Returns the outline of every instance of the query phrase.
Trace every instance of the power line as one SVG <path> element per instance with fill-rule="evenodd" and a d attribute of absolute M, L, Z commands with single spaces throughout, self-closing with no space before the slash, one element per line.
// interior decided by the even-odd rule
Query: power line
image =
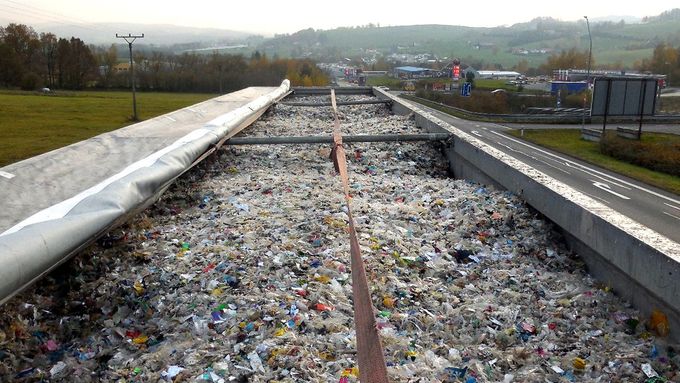
<path fill-rule="evenodd" d="M 86 29 L 104 31 L 104 28 L 90 22 L 83 20 L 66 16 L 56 12 L 45 10 L 10 0 L 0 0 L 0 5 L 6 12 L 22 18 L 28 17 L 58 24 Z"/>
<path fill-rule="evenodd" d="M 16 9 L 20 9 L 23 11 L 28 12 L 33 16 L 39 13 L 41 18 L 48 19 L 54 21 L 64 22 L 76 24 L 81 24 L 94 26 L 94 24 L 87 20 L 69 16 L 60 13 L 56 11 L 36 7 L 29 4 L 25 4 L 17 1 L 11 0 L 0 0 L 0 2 L 9 3 L 13 5 L 6 5 Z"/>

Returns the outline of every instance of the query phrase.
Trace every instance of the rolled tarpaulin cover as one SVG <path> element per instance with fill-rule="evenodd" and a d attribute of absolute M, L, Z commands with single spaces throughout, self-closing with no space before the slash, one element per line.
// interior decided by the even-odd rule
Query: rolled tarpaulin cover
<path fill-rule="evenodd" d="M 0 305 L 67 260 L 83 247 L 114 226 L 155 201 L 172 182 L 194 164 L 206 151 L 226 137 L 231 137 L 247 126 L 255 118 L 290 91 L 290 83 L 285 79 L 280 86 L 269 93 L 261 96 L 243 106 L 215 118 L 199 128 L 178 139 L 173 143 L 129 165 L 121 171 L 61 202 L 48 207 L 28 217 L 0 234 Z"/>

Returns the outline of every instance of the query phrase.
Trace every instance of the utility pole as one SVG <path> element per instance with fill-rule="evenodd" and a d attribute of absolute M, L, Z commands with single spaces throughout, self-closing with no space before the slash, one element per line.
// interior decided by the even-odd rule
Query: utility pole
<path fill-rule="evenodd" d="M 582 130 L 584 129 L 585 121 L 586 110 L 587 96 L 589 89 L 590 76 L 592 56 L 592 37 L 589 24 L 588 16 L 584 16 L 587 26 L 589 38 L 589 49 L 588 64 L 587 71 L 586 86 L 586 90 L 584 94 L 583 110 L 582 119 Z"/>
<path fill-rule="evenodd" d="M 140 35 L 134 35 L 128 34 L 127 36 L 123 35 L 116 34 L 116 38 L 122 38 L 128 43 L 129 47 L 131 79 L 132 92 L 133 98 L 133 121 L 138 121 L 137 111 L 136 104 L 136 94 L 135 81 L 133 61 L 132 45 L 135 40 L 139 38 L 145 38 L 143 33 Z"/>

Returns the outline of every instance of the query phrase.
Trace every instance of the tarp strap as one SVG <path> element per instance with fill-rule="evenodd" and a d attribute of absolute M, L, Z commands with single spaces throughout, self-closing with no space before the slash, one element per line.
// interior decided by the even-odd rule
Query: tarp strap
<path fill-rule="evenodd" d="M 345 152 L 343 148 L 334 90 L 331 88 L 331 99 L 335 118 L 333 135 L 334 145 L 331 155 L 336 170 L 340 175 L 343 187 L 349 224 L 352 284 L 355 328 L 357 341 L 357 351 L 360 380 L 364 383 L 385 383 L 389 382 L 380 338 L 376 326 L 374 310 L 368 286 L 364 264 L 362 259 L 353 218 L 350 207 L 349 180 Z"/>

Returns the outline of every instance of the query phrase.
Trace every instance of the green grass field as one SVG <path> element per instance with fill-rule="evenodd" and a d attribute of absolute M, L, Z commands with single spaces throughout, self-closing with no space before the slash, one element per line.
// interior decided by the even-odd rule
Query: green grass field
<path fill-rule="evenodd" d="M 130 92 L 58 92 L 52 95 L 44 95 L 30 92 L 6 91 L 0 93 L 0 166 L 2 166 L 65 146 L 131 124 L 130 117 L 132 113 L 132 98 Z M 158 93 L 137 93 L 137 109 L 140 120 L 144 120 L 215 97 L 217 95 L 205 94 Z"/>
<path fill-rule="evenodd" d="M 510 134 L 528 141 L 557 151 L 638 180 L 676 194 L 680 194 L 680 177 L 675 176 L 652 170 L 610 157 L 600 152 L 598 143 L 582 140 L 578 129 L 548 129 L 542 130 L 525 129 L 522 137 L 519 130 L 510 131 Z M 642 140 L 650 143 L 659 142 L 680 142 L 680 136 L 670 134 L 648 133 L 643 133 Z"/>

